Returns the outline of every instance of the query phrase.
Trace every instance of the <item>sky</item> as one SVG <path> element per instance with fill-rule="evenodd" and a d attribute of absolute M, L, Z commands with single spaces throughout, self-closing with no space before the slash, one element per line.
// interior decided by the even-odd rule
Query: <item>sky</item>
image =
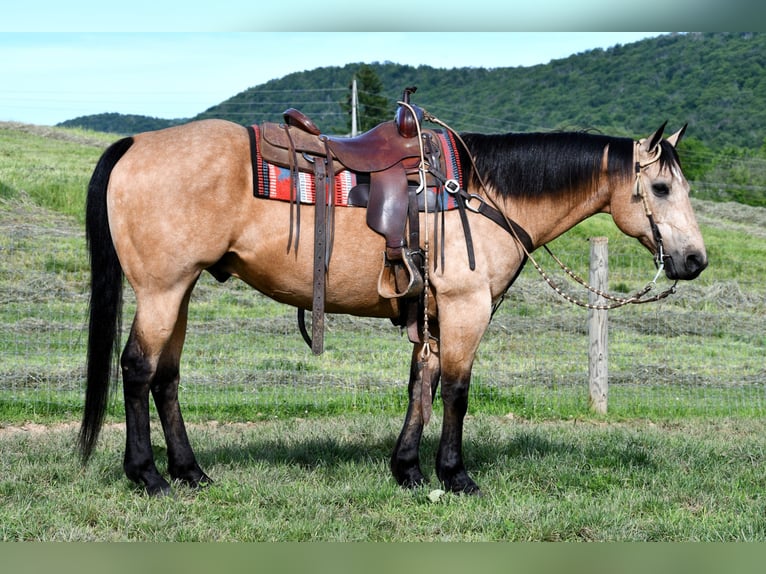
<path fill-rule="evenodd" d="M 426 65 L 439 68 L 470 67 L 492 68 L 537 65 L 589 50 L 627 44 L 661 34 L 656 32 L 272 32 L 3 32 L 0 25 L 0 120 L 49 125 L 84 115 L 112 112 L 167 118 L 189 118 L 249 88 L 295 72 L 359 62 L 391 62 L 415 66 Z"/>

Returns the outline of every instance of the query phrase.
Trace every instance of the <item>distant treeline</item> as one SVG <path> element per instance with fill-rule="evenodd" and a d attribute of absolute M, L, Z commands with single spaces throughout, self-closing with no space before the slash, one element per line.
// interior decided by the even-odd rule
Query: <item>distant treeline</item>
<path fill-rule="evenodd" d="M 491 132 L 590 129 L 613 135 L 643 137 L 667 120 L 669 131 L 689 123 L 681 153 L 684 169 L 700 197 L 766 206 L 766 33 L 686 33 L 665 35 L 607 49 L 595 49 L 537 66 L 487 69 L 478 67 L 443 69 L 421 66 L 415 67 L 386 62 L 368 63 L 380 80 L 391 118 L 405 86 L 418 86 L 412 100 L 459 131 Z M 221 118 L 244 124 L 280 120 L 282 110 L 293 106 L 310 115 L 325 133 L 348 133 L 350 122 L 347 104 L 351 81 L 363 63 L 327 67 L 291 74 L 244 91 L 192 118 Z M 159 128 L 185 121 L 102 114 L 62 123 L 122 134 Z"/>
<path fill-rule="evenodd" d="M 74 127 L 121 135 L 126 135 L 166 128 L 186 122 L 189 119 L 164 119 L 140 115 L 111 113 L 101 113 L 101 114 L 82 116 L 59 123 L 58 127 Z"/>

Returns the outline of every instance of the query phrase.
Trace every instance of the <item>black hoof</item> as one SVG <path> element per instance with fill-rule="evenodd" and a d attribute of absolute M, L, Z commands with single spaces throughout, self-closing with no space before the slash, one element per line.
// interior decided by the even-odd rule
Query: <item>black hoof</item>
<path fill-rule="evenodd" d="M 173 481 L 185 484 L 187 486 L 194 489 L 203 488 L 213 483 L 213 480 L 208 476 L 202 470 L 196 463 L 182 467 L 169 467 L 169 473 Z"/>
<path fill-rule="evenodd" d="M 461 472 L 450 478 L 441 480 L 445 491 L 449 491 L 458 494 L 465 494 L 475 496 L 482 496 L 482 492 L 477 484 L 465 472 Z"/>
<path fill-rule="evenodd" d="M 146 494 L 153 497 L 158 497 L 173 496 L 173 492 L 171 486 L 164 479 L 160 479 L 162 480 L 152 482 L 151 484 L 146 483 L 145 488 Z"/>
<path fill-rule="evenodd" d="M 125 471 L 127 478 L 143 488 L 144 492 L 150 496 L 166 496 L 172 494 L 172 490 L 170 485 L 159 473 L 152 465 L 151 467 L 139 472 L 131 467 L 126 467 Z"/>
<path fill-rule="evenodd" d="M 428 482 L 418 466 L 404 470 L 399 470 L 392 468 L 392 471 L 395 478 L 400 486 L 407 489 L 415 489 L 426 485 Z"/>
<path fill-rule="evenodd" d="M 427 486 L 428 482 L 423 476 L 418 477 L 420 478 L 409 479 L 399 482 L 400 486 L 406 489 L 413 490 Z"/>
<path fill-rule="evenodd" d="M 214 483 L 212 479 L 203 473 L 200 477 L 188 480 L 182 479 L 182 482 L 191 488 L 196 489 L 203 489 L 208 487 Z"/>

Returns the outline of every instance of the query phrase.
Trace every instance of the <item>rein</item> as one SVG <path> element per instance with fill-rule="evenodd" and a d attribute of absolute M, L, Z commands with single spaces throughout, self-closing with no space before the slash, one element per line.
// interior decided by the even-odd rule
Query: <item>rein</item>
<path fill-rule="evenodd" d="M 593 310 L 610 310 L 630 304 L 642 304 L 661 300 L 676 292 L 677 280 L 669 288 L 658 294 L 648 298 L 644 298 L 656 285 L 656 281 L 664 270 L 666 255 L 663 249 L 663 240 L 650 208 L 642 176 L 643 169 L 659 160 L 661 153 L 661 147 L 657 146 L 657 153 L 646 165 L 635 160 L 635 195 L 641 198 L 657 248 L 654 259 L 657 272 L 653 279 L 642 289 L 627 297 L 612 295 L 592 286 L 576 274 L 557 258 L 546 244 L 542 246 L 568 276 L 591 292 L 611 302 L 598 305 L 582 301 L 564 292 L 548 275 L 531 254 L 534 249 L 531 239 L 522 227 L 507 217 L 487 191 L 487 186 L 478 170 L 471 152 L 459 134 L 445 123 L 425 111 L 425 119 L 442 126 L 453 134 L 467 151 L 480 186 L 485 192 L 485 196 L 471 194 L 460 188 L 454 190 L 445 185 L 448 192 L 458 194 L 464 198 L 467 208 L 491 219 L 511 234 L 546 283 L 560 296 L 567 301 L 578 306 Z M 473 199 L 479 203 L 478 207 L 472 207 L 470 203 Z M 634 142 L 634 147 L 638 146 L 639 142 Z M 488 205 L 487 201 L 491 202 L 493 206 Z M 498 303 L 492 311 L 496 310 Z"/>
<path fill-rule="evenodd" d="M 428 301 L 430 285 L 429 267 L 430 245 L 428 201 L 424 200 L 425 235 L 423 249 L 423 280 L 424 286 L 422 294 L 422 312 L 423 316 L 422 339 L 423 343 L 418 356 L 418 369 L 421 383 L 420 390 L 421 417 L 424 425 L 429 423 L 432 413 L 433 403 L 431 370 L 429 366 L 429 359 L 432 353 L 428 311 Z M 420 121 L 415 121 L 416 130 L 419 143 L 420 161 L 418 168 L 420 183 L 416 193 L 420 193 L 427 189 L 426 176 L 428 168 L 421 130 Z M 398 102 L 399 105 L 407 108 L 414 118 L 419 117 L 417 112 L 405 97 L 405 101 Z"/>

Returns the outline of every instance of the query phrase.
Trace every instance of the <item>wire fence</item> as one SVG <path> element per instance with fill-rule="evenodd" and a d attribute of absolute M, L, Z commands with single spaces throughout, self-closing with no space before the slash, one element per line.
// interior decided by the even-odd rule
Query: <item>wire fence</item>
<path fill-rule="evenodd" d="M 411 349 L 405 336 L 387 320 L 328 315 L 324 355 L 314 356 L 299 336 L 294 309 L 275 303 L 233 279 L 222 286 L 204 274 L 192 297 L 188 334 L 181 367 L 181 400 L 186 408 L 199 415 L 242 417 L 264 414 L 404 410 Z M 763 360 L 766 343 L 766 317 L 763 287 L 755 282 L 716 281 L 715 273 L 705 273 L 696 281 L 682 284 L 678 293 L 661 302 L 609 311 L 609 411 L 611 416 L 654 417 L 682 415 L 766 415 L 766 371 Z M 33 220 L 3 225 L 0 229 L 0 404 L 32 418 L 40 413 L 79 418 L 85 373 L 88 270 L 80 231 L 55 222 Z M 575 416 L 588 410 L 588 358 L 587 311 L 561 300 L 529 265 L 508 293 L 484 337 L 474 366 L 472 392 L 483 404 L 510 416 Z M 610 267 L 620 267 L 621 275 L 610 280 L 612 288 L 642 287 L 652 274 L 648 255 L 610 255 Z M 580 253 L 559 253 L 573 268 L 587 270 L 587 248 Z M 130 289 L 126 288 L 124 342 L 134 306 Z M 120 410 L 121 393 L 115 393 L 112 409 Z"/>

